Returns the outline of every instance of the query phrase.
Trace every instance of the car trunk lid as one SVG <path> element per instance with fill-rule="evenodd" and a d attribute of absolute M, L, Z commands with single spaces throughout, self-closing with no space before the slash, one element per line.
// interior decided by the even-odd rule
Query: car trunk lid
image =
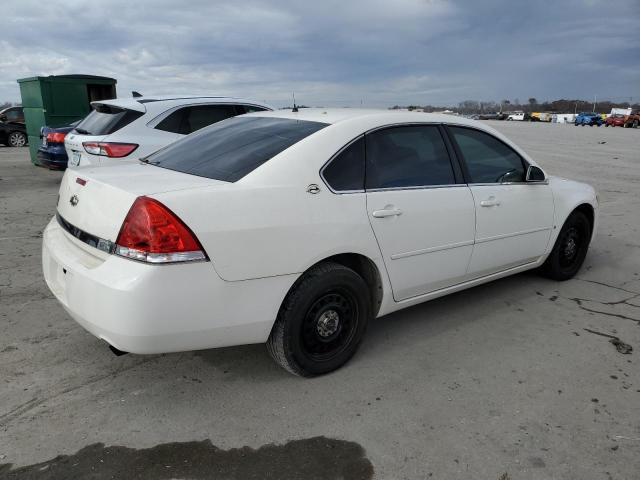
<path fill-rule="evenodd" d="M 62 180 L 59 192 L 57 212 L 68 225 L 63 225 L 69 233 L 79 237 L 70 231 L 70 226 L 92 236 L 111 242 L 115 242 L 123 222 L 135 199 L 141 196 L 151 196 L 158 193 L 195 188 L 229 185 L 225 182 L 185 174 L 145 164 L 130 164 L 110 167 L 86 168 L 78 170 L 67 170 Z"/>

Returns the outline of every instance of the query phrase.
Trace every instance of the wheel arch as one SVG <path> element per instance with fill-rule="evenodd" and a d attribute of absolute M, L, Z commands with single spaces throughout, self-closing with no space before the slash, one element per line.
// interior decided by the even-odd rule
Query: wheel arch
<path fill-rule="evenodd" d="M 382 304 L 384 292 L 384 283 L 380 269 L 372 259 L 360 253 L 350 252 L 344 252 L 327 256 L 309 266 L 298 278 L 289 289 L 282 301 L 283 303 L 288 295 L 295 289 L 299 282 L 304 276 L 306 272 L 323 263 L 337 263 L 353 270 L 360 275 L 368 286 L 371 294 L 371 311 L 374 318 L 378 315 Z"/>
<path fill-rule="evenodd" d="M 595 212 L 594 207 L 590 204 L 585 202 L 580 204 L 573 209 L 569 215 L 570 215 L 574 212 L 578 211 L 582 213 L 586 216 L 589 221 L 590 229 L 590 234 L 592 238 L 593 236 L 595 224 Z"/>

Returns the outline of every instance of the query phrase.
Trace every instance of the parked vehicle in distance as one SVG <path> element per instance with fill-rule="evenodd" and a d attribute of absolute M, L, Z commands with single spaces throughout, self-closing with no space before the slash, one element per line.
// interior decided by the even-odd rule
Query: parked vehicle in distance
<path fill-rule="evenodd" d="M 144 354 L 201 349 L 264 342 L 275 361 L 294 374 L 312 376 L 334 371 L 350 359 L 360 344 L 369 320 L 416 304 L 535 267 L 554 280 L 568 280 L 579 271 L 596 227 L 598 203 L 592 186 L 546 175 L 524 151 L 493 129 L 480 122 L 450 115 L 380 110 L 336 109 L 302 109 L 256 113 L 228 119 L 196 132 L 137 163 L 103 168 L 68 169 L 62 180 L 56 214 L 44 231 L 42 260 L 46 284 L 72 317 L 83 327 L 118 350 Z"/>
<path fill-rule="evenodd" d="M 202 128 L 224 119 L 254 111 L 272 110 L 269 106 L 260 102 L 228 97 L 184 96 L 142 96 L 133 98 L 106 100 L 91 103 L 93 110 L 65 138 L 65 147 L 69 160 L 68 166 L 72 168 L 80 166 L 96 166 L 118 164 L 128 161 L 134 162 L 183 137 Z"/>
<path fill-rule="evenodd" d="M 28 139 L 26 131 L 23 108 L 21 107 L 8 107 L 0 111 L 0 143 L 13 147 L 22 147 L 28 145 Z"/>
<path fill-rule="evenodd" d="M 509 121 L 523 121 L 527 119 L 527 115 L 523 112 L 516 112 L 509 114 L 506 120 Z"/>
<path fill-rule="evenodd" d="M 577 116 L 574 122 L 575 126 L 586 126 L 584 125 L 592 126 L 596 125 L 597 127 L 601 126 L 604 122 L 600 114 L 592 112 L 580 112 Z"/>
<path fill-rule="evenodd" d="M 625 121 L 625 117 L 624 115 L 614 114 L 606 118 L 604 123 L 605 127 L 609 127 L 610 126 L 614 127 L 617 126 L 624 127 Z"/>
<path fill-rule="evenodd" d="M 37 166 L 58 170 L 63 170 L 67 168 L 68 158 L 65 148 L 64 141 L 66 135 L 78 125 L 81 119 L 67 126 L 54 128 L 45 126 L 41 128 L 40 138 L 42 139 L 42 143 L 37 152 Z"/>
<path fill-rule="evenodd" d="M 532 112 L 530 116 L 530 121 L 535 122 L 548 122 L 548 123 L 552 122 L 553 118 L 553 114 L 552 113 L 544 112 Z"/>
<path fill-rule="evenodd" d="M 491 113 L 484 113 L 478 114 L 476 119 L 481 120 L 503 120 L 507 119 L 507 114 L 500 112 L 493 112 Z"/>
<path fill-rule="evenodd" d="M 631 127 L 633 128 L 637 128 L 640 123 L 640 111 L 636 110 L 630 113 L 630 114 L 625 116 L 624 119 L 624 127 L 627 128 Z"/>

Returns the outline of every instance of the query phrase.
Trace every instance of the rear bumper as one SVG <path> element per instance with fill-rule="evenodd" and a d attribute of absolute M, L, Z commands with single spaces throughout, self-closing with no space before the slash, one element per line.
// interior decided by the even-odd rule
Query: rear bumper
<path fill-rule="evenodd" d="M 142 354 L 182 351 L 263 342 L 267 340 L 281 302 L 296 276 L 287 276 L 228 283 L 219 277 L 210 262 L 164 265 L 149 265 L 106 254 L 97 250 L 94 255 L 90 248 L 66 233 L 53 218 L 44 231 L 42 257 L 44 278 L 49 288 L 73 319 L 92 334 L 120 350 Z"/>
<path fill-rule="evenodd" d="M 51 152 L 43 148 L 39 148 L 37 154 L 37 161 L 36 165 L 39 166 L 51 169 L 56 169 L 63 170 L 67 168 L 68 158 L 66 153 L 59 153 Z"/>

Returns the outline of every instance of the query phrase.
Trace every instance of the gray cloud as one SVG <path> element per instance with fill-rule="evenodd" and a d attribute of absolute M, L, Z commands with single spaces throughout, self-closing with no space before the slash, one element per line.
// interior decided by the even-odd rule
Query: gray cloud
<path fill-rule="evenodd" d="M 300 102 L 312 105 L 335 105 L 452 104 L 467 98 L 491 100 L 536 97 L 540 99 L 567 97 L 624 99 L 640 96 L 640 46 L 637 41 L 640 7 L 638 0 L 600 1 L 575 0 L 530 2 L 509 0 L 464 1 L 460 0 L 326 1 L 320 2 L 278 1 L 216 2 L 197 0 L 188 2 L 128 0 L 49 0 L 45 7 L 37 0 L 5 0 L 3 30 L 0 40 L 0 100 L 20 100 L 16 78 L 38 75 L 84 73 L 117 77 L 119 95 L 124 96 L 134 89 L 147 94 L 180 93 L 226 94 L 258 98 L 278 106 L 288 104 L 293 90 Z"/>

